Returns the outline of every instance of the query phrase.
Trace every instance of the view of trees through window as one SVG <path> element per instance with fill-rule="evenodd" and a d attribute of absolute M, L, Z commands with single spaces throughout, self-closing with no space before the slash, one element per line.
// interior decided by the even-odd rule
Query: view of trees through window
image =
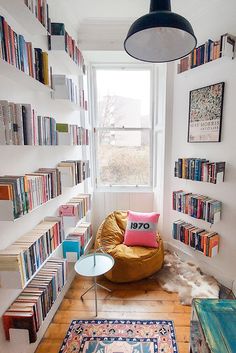
<path fill-rule="evenodd" d="M 135 185 L 146 186 L 150 186 L 151 182 L 151 129 L 150 106 L 150 69 L 123 69 L 119 68 L 107 69 L 96 68 L 96 91 L 97 103 L 96 128 L 96 141 L 97 147 L 96 151 L 97 173 L 97 185 L 102 186 L 112 185 L 121 186 L 131 186 Z"/>

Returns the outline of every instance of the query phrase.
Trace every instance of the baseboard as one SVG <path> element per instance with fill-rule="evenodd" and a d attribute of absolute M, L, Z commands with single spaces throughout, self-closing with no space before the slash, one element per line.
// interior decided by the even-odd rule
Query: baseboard
<path fill-rule="evenodd" d="M 195 264 L 200 268 L 202 272 L 210 275 L 216 278 L 220 283 L 233 291 L 236 296 L 236 279 L 234 280 L 228 277 L 223 273 L 221 269 L 219 269 L 212 265 L 203 261 L 201 261 L 195 257 L 193 255 L 189 250 L 189 252 L 185 251 L 179 247 L 174 244 L 167 241 L 164 241 L 164 245 L 165 249 L 170 250 L 168 251 L 175 252 L 182 259 L 186 261 L 188 261 Z"/>

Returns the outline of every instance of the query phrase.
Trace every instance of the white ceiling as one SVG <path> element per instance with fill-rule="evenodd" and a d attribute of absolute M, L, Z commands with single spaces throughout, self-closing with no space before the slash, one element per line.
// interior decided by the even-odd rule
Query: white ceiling
<path fill-rule="evenodd" d="M 62 10 L 69 26 L 77 32 L 81 49 L 86 50 L 122 50 L 124 39 L 130 26 L 135 19 L 145 14 L 149 11 L 149 6 L 150 2 L 146 0 L 55 0 L 50 0 L 55 4 L 57 2 L 58 15 Z M 217 39 L 220 34 L 228 32 L 236 35 L 236 0 L 172 0 L 172 11 L 176 12 L 185 17 L 189 20 L 193 27 L 199 43 L 206 41 L 208 38 Z"/>

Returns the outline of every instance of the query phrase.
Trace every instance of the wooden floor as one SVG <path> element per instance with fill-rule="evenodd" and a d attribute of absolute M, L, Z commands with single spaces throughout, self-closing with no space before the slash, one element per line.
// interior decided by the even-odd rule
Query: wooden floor
<path fill-rule="evenodd" d="M 121 319 L 157 319 L 173 320 L 174 322 L 178 345 L 179 353 L 187 353 L 189 346 L 189 334 L 190 316 L 191 308 L 180 304 L 177 294 L 163 291 L 158 283 L 155 279 L 147 279 L 137 282 L 126 284 L 118 284 L 112 283 L 101 276 L 97 282 L 113 290 L 109 293 L 102 289 L 98 289 L 98 318 L 108 319 L 112 318 Z M 83 301 L 80 300 L 80 296 L 92 283 L 90 279 L 86 279 L 78 276 L 74 280 L 70 288 L 62 302 L 36 352 L 37 353 L 58 353 L 60 346 L 69 326 L 70 322 L 74 319 L 94 319 L 94 295 L 93 290 L 86 294 Z"/>

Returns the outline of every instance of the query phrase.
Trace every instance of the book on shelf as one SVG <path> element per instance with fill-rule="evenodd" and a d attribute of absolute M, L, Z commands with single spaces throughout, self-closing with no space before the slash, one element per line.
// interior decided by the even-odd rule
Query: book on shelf
<path fill-rule="evenodd" d="M 30 282 L 27 286 L 4 313 L 2 318 L 3 320 L 3 324 L 6 340 L 10 340 L 10 329 L 27 329 L 29 333 L 29 340 L 31 344 L 37 340 L 37 333 L 50 310 L 67 281 L 67 263 L 65 259 L 50 259 Z"/>
<path fill-rule="evenodd" d="M 73 103 L 75 104 L 79 104 L 78 91 L 78 86 L 74 83 L 72 79 L 67 77 L 66 75 L 61 75 L 57 74 L 59 75 L 52 75 L 52 89 L 53 87 L 52 97 L 55 99 L 61 99 L 68 100 Z"/>
<path fill-rule="evenodd" d="M 92 227 L 91 223 L 87 222 L 82 222 L 71 231 L 69 233 L 65 241 L 65 242 L 76 241 L 80 243 L 80 255 L 83 255 L 88 244 L 92 237 Z M 64 246 L 64 241 L 63 244 Z"/>
<path fill-rule="evenodd" d="M 65 123 L 57 123 L 56 126 L 58 142 L 58 144 L 65 145 L 88 145 L 89 143 L 89 133 L 88 129 L 83 128 L 76 125 L 72 125 Z"/>
<path fill-rule="evenodd" d="M 174 175 L 175 177 L 197 181 L 201 181 L 206 182 L 213 183 L 215 184 L 224 181 L 225 173 L 225 162 L 211 162 L 205 159 L 195 158 L 180 158 L 175 162 Z"/>
<path fill-rule="evenodd" d="M 187 193 L 182 190 L 174 191 L 172 196 L 173 210 L 187 214 L 192 217 L 204 220 L 209 223 L 213 224 L 220 221 L 222 204 L 220 201 L 212 199 L 209 197 L 197 194 Z"/>
<path fill-rule="evenodd" d="M 33 173 L 29 173 L 25 175 L 17 176 L 5 175 L 7 176 L 0 176 L 0 201 L 12 201 L 13 209 L 13 218 L 16 219 L 26 214 L 31 211 L 37 207 L 58 196 L 61 194 L 61 182 L 60 171 L 56 168 L 40 168 L 39 170 Z M 4 202 L 1 206 L 4 207 Z"/>
<path fill-rule="evenodd" d="M 235 55 L 235 42 L 236 38 L 233 34 L 226 33 L 221 36 L 219 40 L 214 41 L 210 39 L 203 44 L 194 49 L 189 55 L 181 59 L 178 65 L 177 73 L 180 73 L 199 66 L 206 63 L 220 58 L 221 57 L 228 57 L 233 59 Z"/>
<path fill-rule="evenodd" d="M 64 239 L 64 232 L 60 218 L 54 218 L 45 218 L 45 220 L 37 225 L 34 229 L 25 234 L 5 249 L 0 251 L 0 268 L 1 286 L 5 288 L 12 288 L 13 282 L 14 281 L 15 288 L 23 288 L 30 279 L 57 247 L 61 244 Z M 9 277 L 11 277 L 11 281 L 9 281 Z"/>
<path fill-rule="evenodd" d="M 53 22 L 52 24 L 51 22 L 51 34 L 48 41 L 49 46 L 49 50 L 63 50 L 67 52 L 70 57 L 75 63 L 78 67 L 84 73 L 85 69 L 84 60 L 83 56 L 80 50 L 76 44 L 76 42 L 68 33 L 65 29 L 65 27 L 64 23 L 57 23 Z"/>
<path fill-rule="evenodd" d="M 69 160 L 67 161 L 63 161 L 59 163 L 57 167 L 60 171 L 61 173 L 62 185 L 71 187 L 83 182 L 85 180 L 90 177 L 90 172 L 89 161 L 73 160 Z"/>
<path fill-rule="evenodd" d="M 210 232 L 200 228 L 194 226 L 182 220 L 178 220 L 173 223 L 172 234 L 173 238 L 180 241 L 189 246 L 201 252 L 206 256 L 213 257 L 217 255 L 219 250 L 219 243 L 220 237 L 218 233 L 214 232 Z"/>
<path fill-rule="evenodd" d="M 0 15 L 0 58 L 5 61 L 37 80 L 46 85 L 51 85 L 49 78 L 50 79 L 47 53 L 43 51 L 39 48 L 33 48 L 33 47 L 31 42 L 26 42 L 24 36 L 13 31 L 13 29 L 9 26 L 4 17 Z"/>
<path fill-rule="evenodd" d="M 51 28 L 51 20 L 49 16 L 49 9 L 48 2 L 45 0 L 24 0 L 25 5 L 27 6 L 32 13 L 45 28 L 50 34 Z"/>
<path fill-rule="evenodd" d="M 74 197 L 68 202 L 64 204 L 59 207 L 59 216 L 62 217 L 63 226 L 65 231 L 72 227 L 76 227 L 78 223 L 82 218 L 86 216 L 87 212 L 91 209 L 91 195 L 89 194 L 79 194 L 78 196 Z"/>

